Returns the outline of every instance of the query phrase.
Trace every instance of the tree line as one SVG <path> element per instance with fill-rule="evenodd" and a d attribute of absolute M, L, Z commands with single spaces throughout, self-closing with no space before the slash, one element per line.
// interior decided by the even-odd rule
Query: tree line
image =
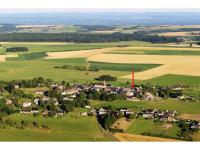
<path fill-rule="evenodd" d="M 13 33 L 1 34 L 0 37 L 0 41 L 15 41 L 34 42 L 41 42 L 45 41 L 54 42 L 67 42 L 86 43 L 105 42 L 110 42 L 129 41 L 133 41 L 133 40 L 149 42 L 156 43 L 172 43 L 176 42 L 176 43 L 181 42 L 183 41 L 179 38 L 175 37 L 167 37 L 155 35 L 151 35 L 144 33 L 140 32 L 130 33 L 121 33 L 117 32 L 119 33 L 107 34 L 93 34 L 87 33 L 89 34 L 77 33 Z"/>

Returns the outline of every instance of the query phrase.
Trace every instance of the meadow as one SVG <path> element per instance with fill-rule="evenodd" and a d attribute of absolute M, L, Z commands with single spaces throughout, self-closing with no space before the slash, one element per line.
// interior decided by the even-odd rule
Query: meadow
<path fill-rule="evenodd" d="M 154 122 L 153 120 L 139 119 L 134 119 L 133 123 L 132 124 L 126 131 L 127 133 L 134 134 L 142 134 L 146 132 L 147 133 L 149 133 L 159 135 L 168 136 L 172 138 L 178 138 L 177 134 L 179 130 L 179 126 L 178 128 L 175 124 L 168 124 L 164 122 Z M 167 127 L 168 126 L 170 127 Z"/>
<path fill-rule="evenodd" d="M 199 114 L 200 112 L 200 102 L 188 102 L 176 100 L 170 99 L 164 99 L 162 100 L 154 102 L 156 101 L 128 101 L 118 100 L 120 101 L 107 102 L 91 101 L 92 105 L 99 108 L 101 107 L 112 106 L 119 109 L 122 108 L 129 108 L 133 110 L 137 111 L 143 108 L 147 109 L 154 108 L 162 110 L 175 110 L 180 113 L 197 114 Z"/>
<path fill-rule="evenodd" d="M 150 83 L 156 85 L 173 85 L 178 84 L 193 85 L 199 85 L 200 83 L 200 76 L 192 76 L 180 75 L 169 74 L 165 75 L 154 78 L 142 81 L 138 81 L 138 83 L 144 83 L 142 84 Z"/>
<path fill-rule="evenodd" d="M 113 76 L 121 76 L 126 74 L 129 72 L 119 71 L 109 71 L 101 70 L 97 72 L 81 71 L 76 70 L 60 69 L 54 67 L 57 66 L 62 66 L 67 64 L 70 65 L 80 65 L 87 64 L 87 61 L 83 58 L 71 58 L 67 59 L 43 59 L 29 60 L 13 61 L 9 61 L 1 62 L 0 69 L 1 73 L 0 76 L 1 80 L 8 81 L 12 80 L 25 79 L 31 79 L 31 78 L 40 76 L 46 78 L 50 78 L 54 80 L 59 81 L 65 80 L 71 82 L 87 82 L 94 81 L 94 78 L 101 76 L 99 75 L 109 74 Z"/>
<path fill-rule="evenodd" d="M 137 72 L 143 71 L 156 67 L 161 66 L 158 64 L 125 64 L 115 63 L 111 63 L 99 62 L 89 61 L 90 65 L 91 63 L 90 67 L 93 68 L 97 68 L 101 70 L 106 70 L 121 71 L 126 71 L 131 72 L 134 67 L 134 71 Z"/>
<path fill-rule="evenodd" d="M 97 121 L 95 117 L 75 117 L 78 115 L 79 111 L 77 110 L 76 112 L 72 112 L 65 115 L 64 117 L 60 118 L 45 118 L 41 116 L 37 117 L 35 117 L 28 115 L 24 115 L 16 114 L 8 116 L 7 118 L 17 122 L 19 125 L 22 120 L 27 121 L 28 125 L 25 129 L 21 129 L 11 128 L 7 127 L 6 129 L 0 129 L 0 141 L 112 141 L 102 133 L 98 125 Z M 38 128 L 32 127 L 32 123 L 33 121 L 37 121 L 40 127 Z M 43 125 L 47 125 L 49 129 L 45 129 L 41 127 Z"/>

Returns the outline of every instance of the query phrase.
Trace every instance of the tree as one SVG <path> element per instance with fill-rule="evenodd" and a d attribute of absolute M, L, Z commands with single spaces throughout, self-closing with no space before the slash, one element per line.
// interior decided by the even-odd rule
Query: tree
<path fill-rule="evenodd" d="M 15 90 L 15 85 L 11 83 L 10 83 L 4 88 L 10 93 L 11 93 L 14 88 Z"/>
<path fill-rule="evenodd" d="M 65 102 L 64 101 L 61 105 L 61 109 L 62 109 L 67 113 L 73 111 L 74 107 L 73 103 L 69 101 Z"/>
<path fill-rule="evenodd" d="M 23 120 L 21 122 L 21 127 L 23 128 L 27 126 L 28 124 L 29 123 Z"/>
<path fill-rule="evenodd" d="M 34 127 L 39 128 L 39 123 L 35 121 L 32 122 L 34 123 L 32 123 Z"/>

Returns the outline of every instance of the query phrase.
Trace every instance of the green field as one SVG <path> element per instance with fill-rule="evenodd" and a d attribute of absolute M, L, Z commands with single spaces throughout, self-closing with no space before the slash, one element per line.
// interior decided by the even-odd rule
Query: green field
<path fill-rule="evenodd" d="M 198 76 L 192 76 L 178 75 L 169 74 L 165 75 L 151 79 L 142 81 L 138 83 L 150 83 L 156 85 L 171 85 L 180 84 L 191 85 L 195 85 L 200 84 L 200 77 Z"/>
<path fill-rule="evenodd" d="M 92 65 L 89 66 L 92 68 L 98 68 L 100 70 L 106 70 L 121 71 L 126 71 L 131 72 L 133 67 L 134 67 L 134 71 L 137 72 L 146 71 L 144 70 L 152 69 L 152 68 L 160 66 L 161 65 L 155 64 L 128 64 L 112 63 L 96 62 L 90 62 L 92 61 L 88 62 Z"/>
<path fill-rule="evenodd" d="M 135 45 L 139 46 L 144 45 L 151 45 L 153 44 L 146 42 L 131 41 L 127 42 L 113 42 L 95 43 L 82 43 L 78 44 L 69 42 L 0 42 L 0 43 L 2 47 L 0 47 L 0 53 L 4 53 L 6 48 L 15 47 L 27 47 L 29 50 L 29 52 L 51 52 L 66 51 L 70 51 L 85 50 L 102 48 L 119 46 L 122 45 Z"/>
<path fill-rule="evenodd" d="M 99 75 L 109 74 L 117 77 L 128 74 L 128 72 L 120 71 L 108 71 L 102 70 L 97 72 L 79 71 L 77 70 L 59 69 L 53 67 L 58 66 L 62 66 L 67 64 L 70 65 L 82 65 L 87 63 L 85 59 L 86 58 L 73 58 L 71 59 L 40 59 L 25 61 L 27 60 L 15 61 L 10 61 L 0 62 L 0 72 L 1 70 L 0 79 L 3 80 L 8 81 L 12 80 L 23 79 L 31 79 L 31 78 L 40 76 L 46 78 L 50 78 L 59 81 L 65 80 L 71 82 L 87 82 L 94 81 L 94 78 L 101 76 Z"/>
<path fill-rule="evenodd" d="M 45 57 L 48 55 L 44 52 L 30 52 L 32 53 L 28 53 L 18 54 L 18 57 L 10 57 L 6 58 L 6 60 L 11 61 L 18 61 L 27 60 L 31 60 L 40 59 Z"/>
<path fill-rule="evenodd" d="M 109 53 L 114 54 L 133 54 L 148 55 L 200 55 L 200 51 L 193 51 L 192 47 L 190 51 L 182 50 L 175 50 L 177 49 L 171 50 L 173 49 L 169 50 L 131 50 L 133 51 L 129 50 L 117 51 L 118 50 Z"/>
<path fill-rule="evenodd" d="M 121 101 L 105 102 L 91 101 L 93 105 L 93 106 L 98 107 L 103 107 L 111 105 L 112 106 L 116 108 L 129 108 L 136 111 L 139 109 L 146 108 L 144 109 L 150 108 L 154 108 L 162 110 L 175 110 L 179 112 L 180 113 L 197 114 L 199 114 L 200 112 L 200 102 L 187 102 L 176 100 L 172 100 L 168 99 L 170 100 L 161 100 L 156 102 L 150 101 L 140 101 L 136 102 L 128 101 Z"/>
<path fill-rule="evenodd" d="M 6 129 L 0 129 L 0 141 L 106 141 L 111 140 L 102 133 L 99 127 L 95 117 L 84 117 L 76 118 L 77 114 L 73 112 L 68 114 L 61 118 L 45 118 L 41 116 L 37 117 L 32 117 L 34 116 L 15 114 L 16 115 L 11 115 L 7 117 L 20 124 L 20 121 L 23 120 L 28 122 L 28 126 L 24 129 L 20 129 L 12 128 L 7 127 Z M 40 128 L 36 128 L 32 127 L 32 122 L 36 120 L 39 124 Z M 42 129 L 41 126 L 44 125 L 48 125 L 49 130 Z"/>
<path fill-rule="evenodd" d="M 168 123 L 162 122 L 155 122 L 152 120 L 139 119 L 135 119 L 133 122 L 133 124 L 128 128 L 126 132 L 128 133 L 135 134 L 141 134 L 147 132 L 145 133 L 150 133 L 152 134 L 168 136 L 172 138 L 178 138 L 177 134 L 179 130 L 179 129 L 176 125 L 172 125 L 172 127 L 168 129 L 164 128 L 164 126 Z"/>

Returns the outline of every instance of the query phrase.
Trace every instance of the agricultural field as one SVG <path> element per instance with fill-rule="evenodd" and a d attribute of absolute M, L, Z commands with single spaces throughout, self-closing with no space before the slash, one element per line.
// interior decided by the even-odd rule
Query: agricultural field
<path fill-rule="evenodd" d="M 141 42 L 133 41 L 131 42 L 122 42 L 88 43 L 90 44 L 83 43 L 79 44 L 59 42 L 1 42 L 1 52 L 4 53 L 6 48 L 19 46 L 28 48 L 30 52 L 10 53 L 6 53 L 6 55 L 1 55 L 0 58 L 4 65 L 0 67 L 3 71 L 2 75 L 2 80 L 9 80 L 12 76 L 11 74 L 15 67 L 18 74 L 13 79 L 19 79 L 24 77 L 29 78 L 39 74 L 45 77 L 50 77 L 49 72 L 59 72 L 53 74 L 53 78 L 57 80 L 63 78 L 72 81 L 71 75 L 73 74 L 74 80 L 81 81 L 81 77 L 87 81 L 91 81 L 96 77 L 103 74 L 103 73 L 117 76 L 119 81 L 129 81 L 131 77 L 130 73 L 134 65 L 136 83 L 148 83 L 165 85 L 169 85 L 177 83 L 194 84 L 192 83 L 198 84 L 199 78 L 199 67 L 199 60 L 200 49 L 197 47 L 181 46 L 166 44 L 153 44 L 146 42 Z M 101 69 L 98 73 L 89 72 L 89 74 L 83 71 L 65 70 L 60 75 L 60 70 L 52 67 L 70 64 L 69 60 L 64 61 L 64 59 L 82 58 L 82 56 L 86 58 L 85 64 L 90 64 L 91 67 Z M 35 65 L 30 66 L 28 70 L 27 69 L 19 67 L 28 62 Z M 41 73 L 36 73 L 39 69 Z M 128 45 L 128 47 L 123 47 L 124 45 Z M 67 75 L 69 75 L 71 79 L 68 78 Z"/>
<path fill-rule="evenodd" d="M 131 126 L 128 128 L 126 132 L 132 134 L 142 134 L 146 132 L 147 133 L 149 133 L 159 135 L 168 136 L 172 138 L 176 138 L 178 137 L 177 134 L 179 130 L 179 129 L 176 125 L 164 123 L 165 122 L 153 122 L 153 120 L 137 119 L 135 119 Z"/>
<path fill-rule="evenodd" d="M 138 83 L 150 83 L 156 85 L 167 85 L 182 84 L 193 86 L 198 85 L 200 84 L 200 77 L 198 76 L 190 76 L 182 75 L 166 74 L 168 75 L 164 75 L 150 79 L 142 81 L 138 81 Z"/>
<path fill-rule="evenodd" d="M 31 116 L 27 116 L 16 114 L 8 116 L 7 118 L 11 119 L 19 124 L 23 120 L 27 122 L 28 126 L 24 129 L 8 128 L 4 129 L 0 129 L 0 141 L 111 141 L 111 139 L 110 139 L 102 133 L 98 125 L 97 121 L 95 117 L 77 117 L 79 110 L 74 111 L 76 112 L 69 113 L 64 116 L 65 117 L 59 118 L 43 118 L 42 116 L 36 117 Z M 31 124 L 32 124 L 33 121 L 37 121 L 40 127 L 38 128 L 33 128 Z M 49 129 L 45 129 L 41 127 L 43 125 L 47 125 Z"/>
<path fill-rule="evenodd" d="M 135 134 L 121 133 L 115 133 L 114 136 L 115 137 L 120 141 L 125 142 L 133 142 L 131 141 L 136 142 L 142 142 L 140 141 L 145 142 L 178 142 L 178 140 L 166 138 L 154 137 L 139 135 Z"/>
<path fill-rule="evenodd" d="M 200 108 L 199 110 L 200 104 L 199 102 L 188 102 L 176 100 L 170 99 L 164 99 L 162 100 L 154 102 L 156 101 L 128 101 L 118 100 L 120 101 L 107 102 L 91 101 L 92 105 L 99 108 L 101 107 L 112 106 L 117 109 L 124 108 L 128 108 L 134 111 L 137 111 L 143 109 L 141 108 L 147 109 L 151 109 L 155 108 L 161 110 L 175 110 L 180 113 L 195 114 L 199 114 L 200 112 Z"/>
<path fill-rule="evenodd" d="M 30 78 L 41 76 L 45 78 L 50 78 L 59 81 L 65 80 L 71 82 L 81 82 L 94 81 L 94 78 L 104 74 L 109 74 L 115 76 L 119 76 L 127 74 L 127 72 L 119 71 L 107 71 L 101 70 L 97 72 L 90 72 L 86 71 L 72 70 L 55 68 L 56 66 L 60 66 L 68 64 L 69 65 L 87 65 L 87 61 L 83 58 L 79 58 L 77 59 L 39 59 L 33 60 L 9 61 L 1 62 L 2 65 L 0 67 L 1 72 L 0 76 L 1 80 L 10 81 L 10 80 L 25 79 L 32 79 Z"/>

